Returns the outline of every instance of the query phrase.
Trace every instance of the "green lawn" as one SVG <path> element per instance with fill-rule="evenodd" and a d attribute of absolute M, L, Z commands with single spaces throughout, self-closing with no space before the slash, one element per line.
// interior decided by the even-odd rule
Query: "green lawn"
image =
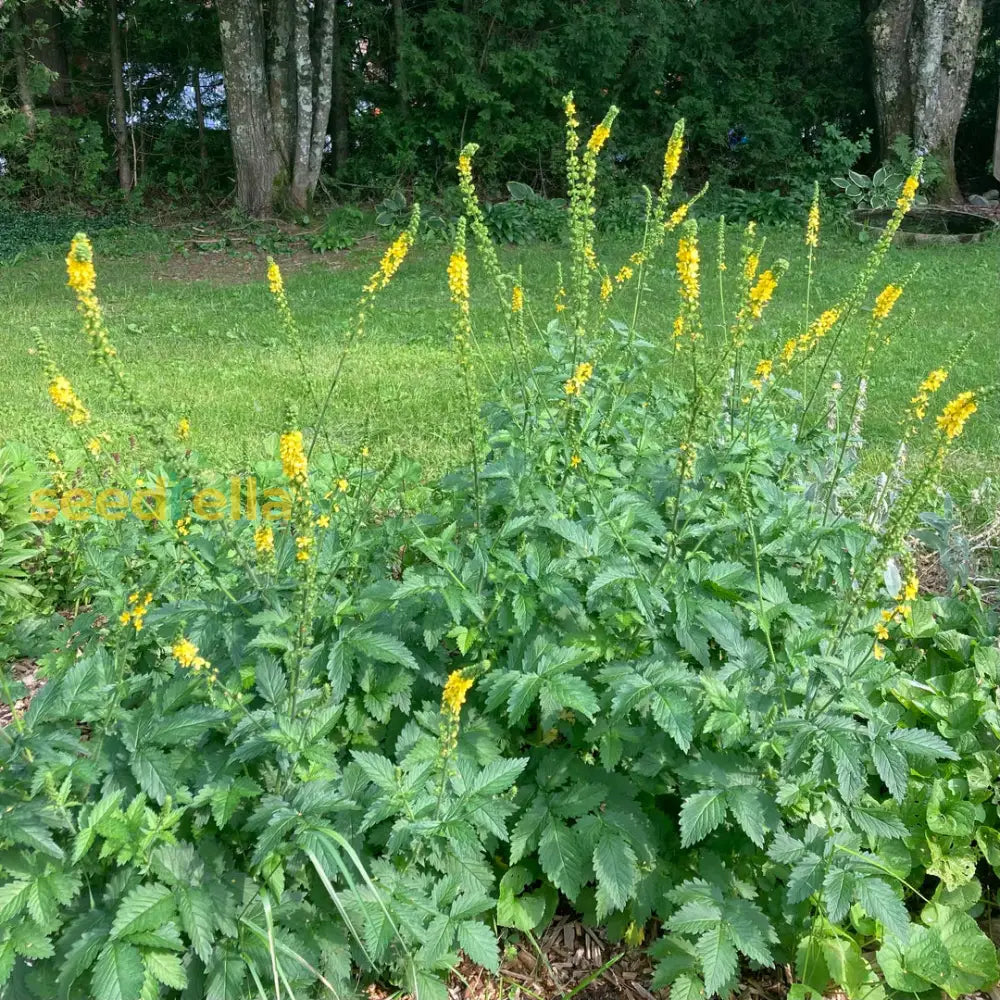
<path fill-rule="evenodd" d="M 250 284 L 185 279 L 185 261 L 149 254 L 100 260 L 106 236 L 95 235 L 101 297 L 120 353 L 149 408 L 167 418 L 190 417 L 195 447 L 222 471 L 237 469 L 272 451 L 285 400 L 302 398 L 297 364 L 282 339 L 264 279 L 263 262 L 257 262 L 261 281 Z M 368 440 L 375 453 L 398 449 L 420 461 L 429 475 L 446 469 L 464 455 L 465 420 L 448 326 L 450 312 L 445 276 L 447 248 L 429 247 L 415 251 L 384 294 L 366 335 L 349 360 L 331 410 L 331 428 L 347 448 Z M 894 450 L 899 417 L 920 378 L 947 357 L 967 331 L 976 333 L 974 345 L 948 384 L 952 391 L 1000 379 L 1000 239 L 952 248 L 893 249 L 879 282 L 901 277 L 917 263 L 921 269 L 892 317 L 894 340 L 872 380 L 865 433 L 874 445 L 866 461 L 872 466 Z M 0 368 L 0 437 L 43 444 L 56 426 L 32 340 L 37 327 L 102 427 L 124 442 L 131 428 L 89 363 L 59 254 L 0 268 L 0 328 L 4 350 Z M 363 281 L 378 257 L 379 248 L 370 247 L 335 258 L 321 258 L 288 274 L 286 283 L 314 376 L 321 385 L 333 370 Z M 995 429 L 1000 408 L 993 400 L 982 406 L 961 442 L 948 476 L 958 496 L 1000 471 L 1000 438 Z M 764 257 L 787 256 L 793 263 L 767 316 L 777 334 L 794 333 L 801 319 L 806 270 L 799 236 L 772 234 Z M 814 305 L 831 305 L 851 284 L 866 251 L 854 241 L 825 235 L 812 293 Z M 505 255 L 511 269 L 523 265 L 530 303 L 549 319 L 558 249 L 532 246 Z M 667 268 L 653 274 L 641 329 L 649 337 L 667 337 L 676 310 L 672 264 L 664 258 Z M 488 297 L 473 265 L 474 315 L 486 366 L 502 372 L 506 351 L 489 333 Z M 709 323 L 714 315 L 713 234 L 706 230 L 703 269 Z M 629 248 L 614 244 L 597 248 L 613 268 L 624 261 Z"/>

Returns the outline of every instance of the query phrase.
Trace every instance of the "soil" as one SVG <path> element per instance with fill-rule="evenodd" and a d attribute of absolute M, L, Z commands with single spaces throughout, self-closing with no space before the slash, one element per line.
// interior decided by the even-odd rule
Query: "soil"
<path fill-rule="evenodd" d="M 352 254 L 376 245 L 375 233 L 360 238 L 350 249 L 314 253 L 309 244 L 316 232 L 284 224 L 279 227 L 280 248 L 261 245 L 262 241 L 239 230 L 229 232 L 215 229 L 196 229 L 179 243 L 169 257 L 150 255 L 150 271 L 156 281 L 206 281 L 218 285 L 247 284 L 264 281 L 268 256 L 273 256 L 285 275 L 308 269 L 335 271 L 352 267 Z"/>

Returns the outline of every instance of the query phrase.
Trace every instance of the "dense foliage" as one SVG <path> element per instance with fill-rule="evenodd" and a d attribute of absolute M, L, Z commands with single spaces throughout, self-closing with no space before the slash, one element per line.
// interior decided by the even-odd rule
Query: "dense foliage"
<path fill-rule="evenodd" d="M 195 428 L 149 413 L 131 391 L 96 297 L 89 242 L 78 236 L 67 258 L 69 275 L 97 364 L 161 453 L 162 465 L 140 471 L 138 503 L 94 491 L 138 488 L 42 341 L 51 401 L 67 416 L 68 436 L 47 458 L 54 489 L 33 498 L 48 546 L 77 564 L 73 594 L 85 605 L 43 661 L 48 683 L 1 734 L 0 971 L 6 996 L 150 1000 L 351 994 L 366 977 L 385 979 L 426 1000 L 441 1000 L 458 952 L 494 971 L 499 965 L 497 934 L 539 929 L 559 906 L 637 945 L 650 929 L 659 983 L 677 999 L 728 993 L 738 980 L 740 963 L 794 967 L 796 996 L 823 995 L 832 980 L 853 1000 L 945 989 L 952 997 L 996 980 L 996 948 L 979 928 L 982 881 L 1000 864 L 996 617 L 972 593 L 921 598 L 903 540 L 981 393 L 965 390 L 943 407 L 936 403 L 950 371 L 936 369 L 916 391 L 905 434 L 912 454 L 870 489 L 849 475 L 861 450 L 865 376 L 880 361 L 903 286 L 891 283 L 870 303 L 870 288 L 916 190 L 914 165 L 886 234 L 835 306 L 807 304 L 801 331 L 772 330 L 766 310 L 788 264 L 762 262 L 763 244 L 751 225 L 738 260 L 704 276 L 697 227 L 669 202 L 681 150 L 678 126 L 662 163 L 662 186 L 649 198 L 646 238 L 620 266 L 600 262 L 593 245 L 598 153 L 609 140 L 614 108 L 582 145 L 573 100 L 566 100 L 571 257 L 560 288 L 533 293 L 502 268 L 471 186 L 474 146 L 458 161 L 466 213 L 459 222 L 447 277 L 455 312 L 456 391 L 468 399 L 468 466 L 430 486 L 402 459 L 339 455 L 330 442 L 323 400 L 336 390 L 305 370 L 300 407 L 289 410 L 276 461 L 255 470 L 259 517 L 230 520 L 231 488 L 198 467 Z M 510 377 L 499 378 L 479 424 L 476 334 L 469 319 L 468 233 L 497 300 L 494 334 L 510 341 Z M 645 284 L 676 272 L 679 309 L 671 343 L 650 343 L 642 335 Z M 343 360 L 420 231 L 416 216 L 365 285 L 355 325 L 344 335 Z M 849 328 L 862 336 L 855 377 L 832 377 L 831 362 Z M 704 329 L 701 285 L 729 296 L 726 328 Z M 291 345 L 298 335 L 278 267 L 267 275 Z M 809 274 L 819 249 L 818 208 L 805 233 Z M 679 234 L 673 261 L 664 257 L 669 234 Z"/>
<path fill-rule="evenodd" d="M 585 97 L 588 111 L 613 100 L 628 111 L 628 120 L 613 141 L 617 171 L 633 179 L 654 180 L 662 121 L 685 115 L 698 152 L 689 165 L 693 187 L 708 178 L 739 189 L 792 193 L 856 164 L 832 162 L 828 127 L 853 139 L 874 126 L 861 4 L 854 0 L 705 3 L 604 0 L 582 4 L 559 0 L 453 4 L 442 0 L 359 0 L 338 6 L 337 64 L 340 69 L 327 165 L 339 197 L 382 198 L 396 186 L 415 187 L 421 197 L 447 183 L 455 153 L 468 140 L 484 144 L 479 178 L 492 197 L 510 179 L 527 182 L 544 195 L 561 194 L 560 94 L 569 86 Z M 51 0 L 18 0 L 24 29 L 5 23 L 0 49 L 0 196 L 99 201 L 114 193 L 110 55 L 105 4 L 67 5 Z M 126 66 L 124 85 L 130 125 L 127 150 L 140 191 L 181 199 L 230 191 L 233 180 L 216 12 L 211 5 L 162 0 L 118 0 Z M 998 11 L 989 6 L 978 73 L 962 135 L 963 175 L 982 184 L 990 154 L 996 94 L 995 36 Z M 20 54 L 26 59 L 37 106 L 37 135 L 18 110 L 16 62 Z"/>

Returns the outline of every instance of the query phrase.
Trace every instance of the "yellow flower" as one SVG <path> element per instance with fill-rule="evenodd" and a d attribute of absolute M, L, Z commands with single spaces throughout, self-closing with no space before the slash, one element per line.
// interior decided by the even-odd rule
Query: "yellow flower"
<path fill-rule="evenodd" d="M 884 641 L 889 639 L 889 631 L 885 624 L 880 624 L 876 629 L 875 633 L 877 638 Z"/>
<path fill-rule="evenodd" d="M 807 246 L 814 248 L 818 246 L 820 223 L 819 193 L 817 188 L 809 211 L 805 241 Z"/>
<path fill-rule="evenodd" d="M 367 458 L 370 454 L 370 450 L 368 446 L 363 446 L 361 449 L 361 454 L 362 458 Z"/>
<path fill-rule="evenodd" d="M 601 301 L 607 301 L 611 296 L 613 289 L 613 285 L 611 279 L 607 274 L 602 279 L 600 290 L 600 295 Z"/>
<path fill-rule="evenodd" d="M 89 440 L 86 446 L 91 455 L 95 457 L 99 456 L 101 452 L 101 441 L 95 437 Z"/>
<path fill-rule="evenodd" d="M 184 667 L 191 667 L 198 655 L 198 647 L 186 638 L 182 638 L 176 642 L 172 648 L 173 657 Z"/>
<path fill-rule="evenodd" d="M 316 526 L 321 528 L 325 528 L 329 527 L 330 519 L 328 515 L 323 515 L 318 517 L 316 521 Z"/>
<path fill-rule="evenodd" d="M 950 440 L 958 437 L 962 432 L 966 421 L 977 409 L 974 393 L 966 390 L 946 405 L 936 421 L 938 427 Z"/>
<path fill-rule="evenodd" d="M 464 312 L 468 312 L 469 306 L 469 272 L 466 254 L 462 251 L 457 250 L 451 255 L 447 271 L 449 287 L 453 303 L 459 305 Z"/>
<path fill-rule="evenodd" d="M 610 129 L 601 122 L 595 127 L 587 144 L 587 150 L 592 156 L 598 154 L 610 135 Z"/>
<path fill-rule="evenodd" d="M 309 536 L 298 536 L 295 540 L 297 550 L 296 559 L 301 562 L 309 561 L 310 556 L 310 549 L 313 543 L 313 538 Z"/>
<path fill-rule="evenodd" d="M 197 646 L 187 638 L 183 637 L 176 641 L 172 648 L 172 654 L 181 667 L 191 669 L 197 673 L 210 668 L 209 662 L 204 658 L 198 655 L 199 651 Z M 217 679 L 217 673 L 213 672 L 209 678 L 213 680 Z"/>
<path fill-rule="evenodd" d="M 72 239 L 69 252 L 66 260 L 68 280 L 67 284 L 80 296 L 90 295 L 96 287 L 96 276 L 93 264 L 93 251 L 89 240 L 85 234 L 77 233 Z"/>
<path fill-rule="evenodd" d="M 254 535 L 254 543 L 257 552 L 261 554 L 274 553 L 274 535 L 273 530 L 270 525 L 262 525 L 255 530 Z"/>
<path fill-rule="evenodd" d="M 189 533 L 190 517 L 182 517 L 175 522 L 177 533 L 182 536 L 187 536 Z"/>
<path fill-rule="evenodd" d="M 68 414 L 70 422 L 73 426 L 79 426 L 89 422 L 90 414 L 76 395 L 70 383 L 64 376 L 54 375 L 51 380 L 48 389 L 49 396 L 58 409 Z"/>
<path fill-rule="evenodd" d="M 283 279 L 278 265 L 274 260 L 269 258 L 268 262 L 267 277 L 271 294 L 277 296 L 283 292 Z"/>
<path fill-rule="evenodd" d="M 130 614 L 127 610 L 122 612 L 119 616 L 119 620 L 120 624 L 124 626 L 128 624 L 130 620 Z"/>
<path fill-rule="evenodd" d="M 592 376 L 593 372 L 593 365 L 588 362 L 582 362 L 576 366 L 573 376 L 564 383 L 564 390 L 567 395 L 580 395 L 583 389 Z"/>
<path fill-rule="evenodd" d="M 337 490 L 341 493 L 347 493 L 349 490 L 349 484 L 347 479 L 343 478 L 338 478 L 336 482 Z"/>
<path fill-rule="evenodd" d="M 570 459 L 570 467 L 574 468 L 578 467 L 581 463 L 581 459 L 579 455 L 574 453 Z"/>
<path fill-rule="evenodd" d="M 664 176 L 668 181 L 673 179 L 678 169 L 683 149 L 683 134 L 676 129 L 667 144 L 664 159 Z"/>
<path fill-rule="evenodd" d="M 676 258 L 676 268 L 681 287 L 680 289 L 682 300 L 689 305 L 697 304 L 700 295 L 699 278 L 700 257 L 697 243 L 692 239 L 685 237 L 679 241 Z"/>
<path fill-rule="evenodd" d="M 768 359 L 764 359 L 759 361 L 755 369 L 755 374 L 759 377 L 766 380 L 771 376 L 773 368 L 773 362 Z"/>
<path fill-rule="evenodd" d="M 874 319 L 878 321 L 882 321 L 886 319 L 890 313 L 894 305 L 901 294 L 903 289 L 897 285 L 890 284 L 880 293 L 876 300 L 872 313 Z"/>
<path fill-rule="evenodd" d="M 886 654 L 885 649 L 879 642 L 875 642 L 872 651 L 875 659 L 879 661 L 884 660 Z"/>
<path fill-rule="evenodd" d="M 409 231 L 403 231 L 386 250 L 380 262 L 378 270 L 374 273 L 365 288 L 366 292 L 370 293 L 380 288 L 385 288 L 402 263 L 413 243 L 413 238 Z"/>
<path fill-rule="evenodd" d="M 761 317 L 763 309 L 773 295 L 777 282 L 772 272 L 769 268 L 763 272 L 749 292 L 752 316 L 757 319 Z"/>
<path fill-rule="evenodd" d="M 634 272 L 630 266 L 624 265 L 620 270 L 615 277 L 616 283 L 623 284 L 632 278 Z"/>
<path fill-rule="evenodd" d="M 683 314 L 678 314 L 674 321 L 673 325 L 672 336 L 675 341 L 679 339 L 683 336 L 685 328 L 685 320 Z"/>
<path fill-rule="evenodd" d="M 912 575 L 907 580 L 904 588 L 903 597 L 904 601 L 912 601 L 918 596 L 919 588 L 919 581 L 916 576 Z"/>
<path fill-rule="evenodd" d="M 918 176 L 914 173 L 907 177 L 902 189 L 900 197 L 897 200 L 897 209 L 901 210 L 903 213 L 907 212 L 912 205 L 919 186 L 919 181 Z"/>
<path fill-rule="evenodd" d="M 189 437 L 190 431 L 190 421 L 186 418 L 181 418 L 177 424 L 176 431 L 177 437 L 181 440 L 185 440 Z"/>
<path fill-rule="evenodd" d="M 759 264 L 759 254 L 752 252 L 747 257 L 744 267 L 744 279 L 748 282 L 752 281 L 756 274 Z"/>
<path fill-rule="evenodd" d="M 783 363 L 788 364 L 793 358 L 797 348 L 798 342 L 795 337 L 787 340 L 781 350 L 780 357 Z"/>
<path fill-rule="evenodd" d="M 572 127 L 576 128 L 579 124 L 576 118 L 577 110 L 571 93 L 564 100 L 564 111 L 568 124 Z"/>
<path fill-rule="evenodd" d="M 940 388 L 946 380 L 948 376 L 948 372 L 943 369 L 936 369 L 929 374 L 919 387 L 921 392 L 933 392 Z"/>
<path fill-rule="evenodd" d="M 280 456 L 285 477 L 295 484 L 304 485 L 308 478 L 308 468 L 307 459 L 303 447 L 303 438 L 301 430 L 290 430 L 281 435 L 279 447 Z"/>
<path fill-rule="evenodd" d="M 666 231 L 671 231 L 683 222 L 687 215 L 689 210 L 689 203 L 683 203 L 674 210 L 665 225 Z"/>
<path fill-rule="evenodd" d="M 512 292 L 511 308 L 513 313 L 520 313 L 523 309 L 524 302 L 523 289 L 518 285 L 514 285 Z"/>
<path fill-rule="evenodd" d="M 450 673 L 443 690 L 442 699 L 442 707 L 453 717 L 459 716 L 467 694 L 474 682 L 472 678 L 467 678 L 461 669 Z"/>
<path fill-rule="evenodd" d="M 458 170 L 460 177 L 471 179 L 472 165 L 472 160 L 470 156 L 464 153 L 460 155 L 458 162 Z"/>
<path fill-rule="evenodd" d="M 584 256 L 588 269 L 595 272 L 598 268 L 598 262 L 595 250 L 589 242 L 584 247 Z"/>
<path fill-rule="evenodd" d="M 556 312 L 563 312 L 566 308 L 565 302 L 566 294 L 565 288 L 560 287 L 556 293 L 554 303 Z"/>

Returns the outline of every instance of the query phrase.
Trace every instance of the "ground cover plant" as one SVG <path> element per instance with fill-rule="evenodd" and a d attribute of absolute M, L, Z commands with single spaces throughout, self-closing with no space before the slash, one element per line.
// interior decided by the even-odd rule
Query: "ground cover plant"
<path fill-rule="evenodd" d="M 791 965 L 795 997 L 823 996 L 834 983 L 852 1000 L 905 993 L 962 995 L 997 981 L 997 950 L 976 922 L 993 896 L 1000 853 L 996 618 L 974 593 L 922 597 L 905 538 L 993 387 L 964 379 L 962 342 L 920 372 L 899 415 L 905 446 L 877 478 L 858 476 L 869 388 L 909 328 L 906 305 L 920 278 L 883 272 L 893 232 L 916 196 L 919 160 L 902 188 L 891 225 L 839 299 L 819 299 L 820 221 L 816 202 L 801 242 L 808 292 L 794 325 L 772 320 L 789 268 L 750 224 L 730 254 L 725 225 L 699 226 L 672 193 L 684 128 L 674 128 L 639 247 L 615 260 L 597 255 L 593 209 L 599 160 L 615 119 L 614 108 L 583 140 L 572 96 L 566 98 L 570 257 L 549 288 L 502 264 L 474 195 L 474 145 L 458 161 L 465 208 L 447 266 L 453 397 L 461 402 L 463 464 L 426 486 L 408 460 L 378 461 L 367 443 L 339 446 L 329 414 L 348 352 L 358 351 L 413 248 L 419 209 L 372 270 L 328 377 L 313 367 L 278 264 L 266 276 L 282 338 L 301 370 L 272 455 L 238 490 L 199 459 L 188 416 L 163 417 L 136 388 L 103 314 L 90 241 L 74 238 L 66 264 L 96 372 L 157 457 L 137 468 L 45 336 L 34 354 L 65 426 L 32 499 L 43 558 L 73 568 L 64 586 L 80 611 L 42 662 L 48 682 L 0 734 L 0 968 L 5 996 L 120 999 L 352 996 L 374 978 L 426 1000 L 442 1000 L 458 954 L 496 970 L 499 933 L 532 935 L 564 907 L 656 957 L 656 983 L 682 999 L 730 993 L 745 966 Z M 679 300 L 666 332 L 648 333 L 648 278 L 661 265 L 673 272 Z M 469 258 L 474 246 L 488 307 L 472 311 Z M 20 494 L 31 468 L 0 480 Z M 714 332 L 704 304 L 720 297 Z"/>

